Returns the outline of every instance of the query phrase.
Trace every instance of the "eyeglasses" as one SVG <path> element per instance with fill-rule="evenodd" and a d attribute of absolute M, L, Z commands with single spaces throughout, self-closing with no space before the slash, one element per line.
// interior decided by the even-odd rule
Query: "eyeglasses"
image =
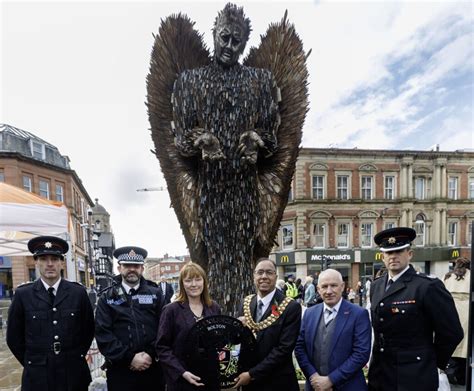
<path fill-rule="evenodd" d="M 255 275 L 260 276 L 266 275 L 270 277 L 271 277 L 277 274 L 276 273 L 274 270 L 256 270 L 254 273 Z"/>

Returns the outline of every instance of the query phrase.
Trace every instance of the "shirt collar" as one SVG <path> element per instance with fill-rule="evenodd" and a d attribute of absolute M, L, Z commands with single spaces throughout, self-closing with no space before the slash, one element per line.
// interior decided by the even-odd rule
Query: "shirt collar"
<path fill-rule="evenodd" d="M 257 293 L 257 303 L 258 301 L 258 300 L 262 300 L 264 307 L 266 309 L 272 300 L 276 291 L 276 287 L 274 290 L 262 298 Z"/>
<path fill-rule="evenodd" d="M 409 269 L 410 265 L 407 265 L 405 269 L 401 272 L 394 276 L 391 276 L 389 272 L 388 275 L 388 279 L 392 279 L 393 284 L 396 281 Z"/>
<path fill-rule="evenodd" d="M 127 294 L 129 294 L 130 289 L 134 288 L 136 292 L 139 289 L 140 283 L 136 284 L 135 286 L 131 287 L 122 281 L 122 286 L 126 293 Z"/>
<path fill-rule="evenodd" d="M 329 310 L 332 312 L 333 311 L 337 312 L 335 313 L 337 314 L 341 305 L 342 301 L 342 296 L 341 298 L 337 304 L 335 306 L 331 307 L 327 306 L 325 302 L 324 305 L 324 310 L 328 309 Z"/>
<path fill-rule="evenodd" d="M 61 276 L 54 285 L 50 286 L 51 285 L 47 284 L 42 278 L 41 281 L 47 291 L 50 287 L 52 287 L 54 288 L 54 294 L 56 294 L 60 283 L 61 281 Z"/>

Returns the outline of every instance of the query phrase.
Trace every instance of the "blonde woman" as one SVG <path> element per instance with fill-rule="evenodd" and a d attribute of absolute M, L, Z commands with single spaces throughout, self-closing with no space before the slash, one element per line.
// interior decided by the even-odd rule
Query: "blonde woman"
<path fill-rule="evenodd" d="M 204 271 L 198 264 L 190 262 L 184 266 L 180 273 L 179 282 L 179 292 L 175 301 L 165 306 L 160 321 L 156 347 L 157 352 L 164 373 L 168 391 L 189 391 L 193 390 L 208 391 L 218 391 L 219 389 L 216 378 L 213 384 L 204 384 L 199 374 L 191 372 L 187 364 L 187 352 L 191 351 L 187 343 L 188 333 L 196 322 L 205 317 L 220 314 L 220 310 L 217 304 L 210 299 L 207 276 Z"/>

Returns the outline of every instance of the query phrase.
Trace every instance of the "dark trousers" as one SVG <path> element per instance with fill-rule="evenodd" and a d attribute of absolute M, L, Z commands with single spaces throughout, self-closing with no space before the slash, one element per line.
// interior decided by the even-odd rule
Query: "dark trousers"
<path fill-rule="evenodd" d="M 118 367 L 107 369 L 107 387 L 108 391 L 142 391 L 146 390 L 163 391 L 165 390 L 164 381 L 162 374 L 161 369 L 157 364 L 153 364 L 150 368 L 144 371 L 133 371 L 127 368 L 122 367 Z"/>

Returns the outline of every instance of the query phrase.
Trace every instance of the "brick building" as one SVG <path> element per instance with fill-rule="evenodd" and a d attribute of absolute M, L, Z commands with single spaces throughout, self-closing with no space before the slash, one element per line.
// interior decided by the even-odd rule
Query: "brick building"
<path fill-rule="evenodd" d="M 67 258 L 64 276 L 70 280 L 80 282 L 89 287 L 90 279 L 88 241 L 87 230 L 90 225 L 88 211 L 94 204 L 76 172 L 70 168 L 69 158 L 60 154 L 57 148 L 33 134 L 6 124 L 0 124 L 0 181 L 36 194 L 47 199 L 63 203 L 69 210 L 71 219 L 72 229 L 67 239 L 71 248 L 70 257 Z M 15 288 L 18 284 L 36 279 L 35 265 L 32 256 L 20 257 L 14 256 L 6 260 L 7 268 L 0 268 L 0 277 L 11 287 Z"/>
<path fill-rule="evenodd" d="M 299 154 L 290 199 L 285 210 L 278 236 L 278 245 L 271 254 L 277 263 L 280 276 L 295 272 L 300 279 L 320 271 L 323 264 L 329 262 L 333 268 L 338 269 L 351 286 L 355 287 L 357 282 L 373 276 L 381 266 L 381 253 L 377 250 L 373 240 L 374 234 L 386 228 L 400 226 L 410 226 L 416 230 L 414 266 L 426 273 L 443 277 L 448 270 L 450 261 L 461 255 L 470 258 L 472 224 L 474 220 L 474 153 L 467 151 L 446 152 L 434 151 L 406 151 L 303 148 Z"/>

